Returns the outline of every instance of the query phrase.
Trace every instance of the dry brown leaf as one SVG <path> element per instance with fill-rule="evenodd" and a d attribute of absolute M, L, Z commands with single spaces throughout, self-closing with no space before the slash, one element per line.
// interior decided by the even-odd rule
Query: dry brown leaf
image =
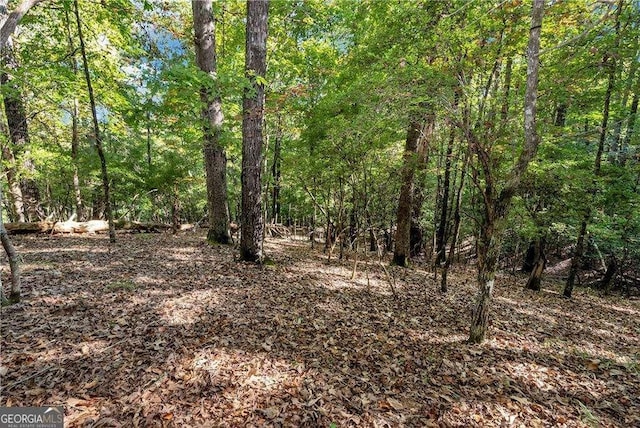
<path fill-rule="evenodd" d="M 387 398 L 387 401 L 392 408 L 397 411 L 403 410 L 404 409 L 404 405 L 399 401 L 397 399 L 391 398 Z"/>

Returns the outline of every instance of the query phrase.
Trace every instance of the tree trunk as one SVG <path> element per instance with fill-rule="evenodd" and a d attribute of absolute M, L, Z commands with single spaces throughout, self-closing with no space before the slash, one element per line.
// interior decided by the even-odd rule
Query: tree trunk
<path fill-rule="evenodd" d="M 536 128 L 536 112 L 541 28 L 544 6 L 544 0 L 533 0 L 532 16 L 527 54 L 527 73 L 524 110 L 524 133 L 525 141 L 523 150 L 508 176 L 505 186 L 494 201 L 490 175 L 485 177 L 486 182 L 484 192 L 485 214 L 478 243 L 478 293 L 473 314 L 470 330 L 469 343 L 480 343 L 485 339 L 488 324 L 489 306 L 491 301 L 504 225 L 504 220 L 508 213 L 512 199 L 530 162 L 536 154 L 540 140 Z M 478 142 L 474 141 L 472 148 L 481 160 L 486 174 L 491 174 L 490 168 L 487 164 L 486 153 L 481 153 Z"/>
<path fill-rule="evenodd" d="M 268 12 L 269 0 L 247 0 L 246 42 L 245 61 L 245 75 L 251 84 L 244 89 L 243 102 L 243 124 L 242 133 L 243 137 L 242 158 L 242 222 L 240 249 L 240 256 L 243 261 L 262 261 L 263 256 L 261 245 L 262 235 L 264 227 L 261 206 L 261 164 L 263 141 L 264 98 L 265 96 L 264 79 L 266 71 L 266 49 Z"/>
<path fill-rule="evenodd" d="M 620 161 L 621 165 L 625 165 L 627 160 L 629 151 L 629 147 L 632 135 L 634 131 L 638 108 L 640 87 L 640 76 L 636 85 L 636 90 L 633 97 L 629 118 L 628 118 L 626 134 L 622 144 L 621 151 Z"/>
<path fill-rule="evenodd" d="M 460 175 L 460 182 L 457 189 L 453 214 L 453 224 L 449 252 L 444 261 L 444 264 L 441 275 L 441 284 L 440 288 L 442 292 L 447 292 L 447 274 L 453 260 L 455 249 L 459 235 L 461 220 L 461 210 L 462 196 L 465 180 L 464 180 L 469 158 L 469 153 L 466 152 Z"/>
<path fill-rule="evenodd" d="M 202 106 L 203 137 L 204 141 L 203 150 L 206 176 L 207 198 L 209 228 L 207 237 L 208 243 L 229 244 L 230 242 L 226 173 L 227 162 L 226 153 L 220 143 L 220 138 L 223 120 L 222 103 L 219 93 L 214 93 L 208 85 L 204 85 L 200 90 Z M 217 82 L 217 66 L 215 32 L 215 21 L 213 13 L 211 0 L 192 0 L 194 23 L 196 60 L 200 69 L 209 75 L 213 81 Z"/>
<path fill-rule="evenodd" d="M 81 222 L 84 220 L 83 206 L 80 186 L 79 173 L 79 161 L 78 157 L 79 151 L 79 103 L 77 97 L 74 96 L 72 101 L 71 110 L 72 127 L 71 132 L 71 155 L 73 166 L 73 174 L 72 183 L 75 199 L 75 211 L 77 220 Z M 70 63 L 74 76 L 78 75 L 78 66 L 75 54 L 75 48 L 71 31 L 71 22 L 68 11 L 65 9 L 65 22 L 67 31 L 67 35 L 69 47 Z"/>
<path fill-rule="evenodd" d="M 617 261 L 615 257 L 611 256 L 607 265 L 607 268 L 603 277 L 599 284 L 601 289 L 603 290 L 605 294 L 609 294 L 612 287 L 613 279 L 618 271 L 618 265 Z"/>
<path fill-rule="evenodd" d="M 78 4 L 78 0 L 74 0 L 74 9 L 81 52 L 83 63 L 84 73 L 89 97 L 92 114 L 95 141 L 98 154 L 100 160 L 101 168 L 102 183 L 104 195 L 105 212 L 109 226 L 109 238 L 111 243 L 116 243 L 116 238 L 110 194 L 110 186 L 105 155 L 103 150 L 102 137 L 100 131 L 96 105 L 86 52 Z"/>
<path fill-rule="evenodd" d="M 607 57 L 604 62 L 609 68 L 608 83 L 605 95 L 602 120 L 600 130 L 599 142 L 594 165 L 594 177 L 599 177 L 601 172 L 601 164 L 604 151 L 608 128 L 611 98 L 615 84 L 616 62 L 615 57 Z M 575 249 L 571 262 L 570 271 L 563 293 L 565 297 L 570 298 L 575 284 L 575 280 L 581 263 L 584 256 L 584 242 L 592 212 L 592 204 L 588 202 L 582 222 Z M 615 49 L 618 45 L 618 39 L 620 24 L 620 16 L 623 0 L 619 0 L 616 15 L 615 28 L 616 36 Z M 598 189 L 594 185 L 590 191 L 590 199 L 592 202 Z"/>
<path fill-rule="evenodd" d="M 495 280 L 498 256 L 500 247 L 500 242 L 495 240 L 500 238 L 502 233 L 501 227 L 496 231 L 496 225 L 489 219 L 483 224 L 482 233 L 478 240 L 478 273 L 477 280 L 479 288 L 472 317 L 469 340 L 470 343 L 480 343 L 485 340 L 489 316 L 489 311 Z"/>
<path fill-rule="evenodd" d="M 11 13 L 2 17 L 2 25 L 0 29 L 0 49 L 4 47 L 8 42 L 9 39 L 14 32 L 18 24 L 27 12 L 34 6 L 44 0 L 23 0 Z M 6 5 L 7 1 L 3 0 L 6 11 Z"/>
<path fill-rule="evenodd" d="M 405 144 L 405 148 L 402 173 L 402 183 L 398 205 L 396 220 L 397 224 L 393 262 L 395 265 L 407 267 L 411 252 L 411 230 L 414 202 L 414 181 L 415 173 L 419 159 L 418 148 L 424 132 L 424 116 L 420 112 L 411 114 Z"/>
<path fill-rule="evenodd" d="M 173 190 L 173 194 L 171 208 L 171 226 L 172 234 L 176 234 L 180 227 L 180 199 L 179 192 L 177 184 Z"/>
<path fill-rule="evenodd" d="M 2 146 L 2 158 L 6 165 L 6 173 L 9 190 L 9 199 L 11 203 L 12 211 L 12 217 L 18 221 L 22 222 L 26 221 L 24 214 L 23 199 L 22 193 L 17 176 L 17 172 L 15 168 L 16 162 L 13 153 L 7 144 Z M 7 129 L 1 123 L 0 125 L 3 129 L 3 133 Z"/>
<path fill-rule="evenodd" d="M 2 208 L 3 204 L 2 199 L 2 190 L 0 185 L 0 240 L 7 255 L 9 262 L 11 277 L 11 287 L 8 301 L 10 304 L 19 302 L 21 297 L 21 282 L 19 260 L 18 255 L 9 237 L 5 228 L 2 212 Z"/>
<path fill-rule="evenodd" d="M 529 271 L 530 275 L 525 288 L 540 292 L 541 286 L 541 280 L 542 274 L 546 266 L 547 259 L 545 253 L 545 239 L 542 237 L 538 237 L 532 245 L 533 249 L 533 253 L 531 266 Z"/>
<path fill-rule="evenodd" d="M 282 221 L 281 216 L 280 201 L 281 179 L 281 156 L 282 134 L 281 116 L 278 114 L 277 121 L 277 127 L 274 147 L 273 162 L 271 167 L 271 171 L 273 180 L 272 199 L 272 205 L 271 210 L 273 223 L 277 223 Z"/>
<path fill-rule="evenodd" d="M 513 60 L 510 56 L 507 60 L 505 67 L 506 69 L 505 73 L 505 77 L 503 89 L 503 100 L 501 110 L 501 125 L 504 129 L 506 127 L 508 119 L 509 109 L 510 94 L 512 73 Z"/>
<path fill-rule="evenodd" d="M 446 256 L 445 252 L 446 238 L 447 223 L 449 208 L 449 195 L 451 183 L 451 174 L 453 150 L 455 139 L 455 132 L 454 127 L 452 124 L 450 131 L 445 158 L 445 167 L 443 184 L 442 185 L 443 191 L 440 215 L 438 225 L 436 231 L 436 250 L 435 265 L 438 266 L 445 260 Z M 457 107 L 460 92 L 456 91 L 454 97 L 454 112 Z"/>
<path fill-rule="evenodd" d="M 22 198 L 21 202 L 24 219 L 30 221 L 44 217 L 40 204 L 40 196 L 38 188 L 33 176 L 35 172 L 35 166 L 29 152 L 29 146 L 30 142 L 26 112 L 21 93 L 21 89 L 11 76 L 11 71 L 17 70 L 19 66 L 13 50 L 11 39 L 9 38 L 1 51 L 3 67 L 3 71 L 0 77 L 0 83 L 4 88 L 4 105 L 8 128 L 9 137 L 15 152 L 14 159 L 19 152 L 22 162 L 21 168 L 23 177 L 19 180 L 20 192 Z M 2 0 L 0 4 L 0 16 L 5 17 L 7 13 L 6 1 Z"/>

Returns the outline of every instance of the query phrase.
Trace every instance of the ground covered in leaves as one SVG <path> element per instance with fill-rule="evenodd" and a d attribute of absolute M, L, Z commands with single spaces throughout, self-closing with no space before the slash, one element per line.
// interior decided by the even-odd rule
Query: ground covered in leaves
<path fill-rule="evenodd" d="M 449 294 L 440 294 L 431 275 L 417 266 L 409 270 L 389 266 L 389 278 L 375 258 L 359 262 L 353 279 L 353 261 L 328 260 L 324 253 L 310 250 L 308 241 L 274 240 L 265 245 L 272 262 L 261 267 L 236 261 L 234 248 L 206 246 L 203 234 L 189 233 L 175 236 L 167 234 L 119 235 L 118 243 L 109 247 L 105 237 L 26 236 L 14 238 L 23 259 L 25 295 L 22 303 L 1 310 L 0 406 L 64 405 L 69 427 L 192 426 L 517 426 L 536 427 L 559 426 L 640 426 L 640 302 L 612 297 L 602 298 L 578 289 L 574 300 L 564 300 L 550 283 L 541 294 L 522 289 L 523 278 L 504 276 L 497 282 L 490 337 L 482 346 L 465 344 L 474 291 L 473 270 L 459 268 L 452 276 Z M 5 262 L 2 282 L 8 282 Z M 395 284 L 396 299 L 389 285 Z"/>

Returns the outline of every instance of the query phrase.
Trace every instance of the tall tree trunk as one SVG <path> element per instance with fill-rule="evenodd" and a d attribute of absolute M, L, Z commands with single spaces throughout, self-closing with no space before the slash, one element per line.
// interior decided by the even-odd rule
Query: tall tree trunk
<path fill-rule="evenodd" d="M 266 47 L 268 12 L 269 0 L 247 0 L 246 42 L 245 61 L 245 75 L 251 84 L 244 89 L 243 102 L 243 124 L 242 133 L 243 137 L 242 158 L 242 211 L 240 253 L 241 259 L 247 261 L 261 261 L 263 257 L 261 245 L 263 231 L 264 227 L 261 206 L 261 174 L 263 139 L 264 98 L 265 96 L 264 79 L 266 72 Z"/>
<path fill-rule="evenodd" d="M 172 234 L 176 234 L 179 229 L 180 225 L 180 203 L 179 190 L 177 185 L 175 185 L 173 190 L 173 194 L 171 208 L 171 214 Z"/>
<path fill-rule="evenodd" d="M 636 89 L 632 101 L 631 108 L 628 120 L 627 125 L 626 133 L 622 144 L 621 151 L 620 163 L 624 166 L 627 160 L 631 138 L 634 131 L 637 116 L 639 99 L 640 85 L 640 76 L 636 85 Z"/>
<path fill-rule="evenodd" d="M 487 183 L 484 192 L 485 214 L 478 243 L 478 293 L 472 317 L 469 340 L 472 343 L 480 343 L 485 339 L 498 259 L 503 232 L 505 218 L 508 213 L 512 199 L 530 162 L 536 154 L 540 140 L 536 128 L 536 111 L 539 63 L 540 37 L 544 6 L 544 0 L 533 0 L 532 16 L 527 53 L 527 73 L 524 110 L 524 148 L 517 161 L 508 176 L 505 186 L 494 201 L 493 192 L 490 185 L 490 176 L 485 176 Z M 472 146 L 478 156 L 486 158 L 480 159 L 486 174 L 490 174 L 490 169 L 487 164 L 486 153 L 480 153 L 479 142 L 475 141 Z"/>
<path fill-rule="evenodd" d="M 203 149 L 206 177 L 208 215 L 209 227 L 207 239 L 210 243 L 229 244 L 231 240 L 229 229 L 229 222 L 226 175 L 227 158 L 224 149 L 220 143 L 221 128 L 223 120 L 222 103 L 219 93 L 213 93 L 209 86 L 205 85 L 200 89 L 202 108 L 202 116 L 204 145 Z M 196 60 L 201 70 L 209 75 L 214 82 L 217 78 L 217 66 L 215 32 L 215 21 L 213 13 L 211 0 L 192 0 L 194 23 Z"/>
<path fill-rule="evenodd" d="M 511 87 L 512 71 L 513 60 L 510 56 L 507 60 L 505 67 L 505 78 L 503 88 L 503 100 L 501 110 L 501 124 L 504 129 L 507 124 L 509 112 L 510 91 Z"/>
<path fill-rule="evenodd" d="M 151 122 L 151 118 L 150 105 L 147 105 L 146 115 L 146 119 L 145 123 L 146 125 L 146 147 L 147 165 L 150 170 L 152 166 L 152 143 Z"/>
<path fill-rule="evenodd" d="M 466 151 L 464 160 L 460 175 L 460 181 L 457 189 L 453 211 L 453 223 L 450 246 L 448 254 L 445 259 L 441 275 L 441 281 L 440 288 L 442 292 L 447 292 L 447 279 L 448 271 L 452 263 L 459 235 L 461 220 L 461 211 L 462 197 L 467 166 L 470 156 L 468 151 Z"/>
<path fill-rule="evenodd" d="M 11 215 L 14 221 L 25 222 L 22 192 L 17 175 L 16 166 L 16 161 L 13 153 L 8 143 L 2 146 L 2 159 L 6 166 L 6 173 L 9 190 L 9 198 L 12 210 Z M 4 119 L 4 114 L 0 110 L 0 129 L 4 134 L 8 136 L 9 132 Z"/>
<path fill-rule="evenodd" d="M 78 99 L 74 97 L 72 108 L 72 131 L 71 150 L 71 154 L 73 165 L 73 175 L 72 182 L 75 200 L 75 209 L 77 220 L 80 222 L 84 220 L 84 213 L 79 176 L 79 125 L 78 114 L 79 110 L 78 105 Z"/>
<path fill-rule="evenodd" d="M 81 222 L 84 218 L 83 207 L 79 176 L 79 142 L 79 105 L 78 98 L 74 96 L 72 101 L 71 110 L 72 127 L 71 132 L 71 155 L 73 166 L 73 171 L 72 184 L 74 192 L 75 202 L 75 210 L 77 221 Z M 78 65 L 75 54 L 76 50 L 73 40 L 71 29 L 71 22 L 68 11 L 65 9 L 65 23 L 67 31 L 67 35 L 70 55 L 70 64 L 75 77 L 78 73 Z"/>
<path fill-rule="evenodd" d="M 411 114 L 406 138 L 402 172 L 402 182 L 396 218 L 396 230 L 393 263 L 399 266 L 408 266 L 409 259 L 411 254 L 411 230 L 414 202 L 414 181 L 417 165 L 419 161 L 418 147 L 423 136 L 425 123 L 424 118 L 424 113 L 420 111 Z M 423 105 L 417 108 L 423 109 Z"/>
<path fill-rule="evenodd" d="M 273 162 L 271 167 L 271 171 L 273 180 L 272 199 L 272 208 L 271 206 L 272 219 L 274 223 L 282 222 L 280 210 L 281 171 L 281 156 L 282 134 L 282 126 L 280 113 L 278 115 L 273 157 Z"/>
<path fill-rule="evenodd" d="M 2 211 L 3 202 L 2 199 L 2 190 L 0 185 L 0 240 L 5 251 L 8 257 L 11 275 L 11 287 L 8 299 L 8 303 L 16 303 L 20 301 L 21 295 L 21 283 L 19 259 L 18 255 L 8 235 L 4 225 L 4 221 Z"/>
<path fill-rule="evenodd" d="M 74 10 L 76 21 L 85 78 L 91 107 L 95 140 L 97 152 L 100 160 L 101 168 L 102 184 L 104 195 L 105 212 L 109 226 L 109 237 L 111 244 L 116 242 L 115 226 L 113 219 L 113 213 L 111 204 L 110 187 L 106 160 L 103 148 L 102 137 L 100 131 L 95 98 L 91 79 L 82 29 L 82 25 L 79 12 L 78 1 L 74 0 Z"/>
<path fill-rule="evenodd" d="M 636 73 L 639 65 L 638 61 L 631 61 L 630 69 L 627 76 L 619 105 L 620 107 L 617 117 L 614 121 L 613 139 L 609 156 L 610 161 L 615 163 L 622 164 L 622 160 L 624 159 L 623 146 L 622 130 L 624 121 L 625 121 L 627 104 L 630 94 L 633 94 L 633 99 L 637 99 L 637 88 L 634 87 Z M 635 43 L 636 48 L 632 58 L 637 58 L 640 53 L 640 36 L 636 34 Z"/>
<path fill-rule="evenodd" d="M 428 154 L 429 144 L 432 138 L 435 127 L 435 115 L 431 110 L 430 106 L 424 105 L 427 110 L 423 117 L 424 121 L 417 147 L 417 162 L 415 166 L 418 180 L 418 186 L 414 185 L 413 192 L 411 216 L 410 237 L 410 256 L 415 257 L 421 252 L 424 246 L 423 229 L 421 225 L 422 209 L 425 197 L 423 188 L 424 176 L 428 162 Z"/>
<path fill-rule="evenodd" d="M 603 108 L 603 115 L 600 130 L 599 142 L 594 165 L 594 176 L 597 180 L 601 173 L 601 166 L 608 129 L 611 99 L 615 83 L 616 63 L 615 56 L 609 56 L 608 53 L 604 63 L 609 69 L 608 81 Z M 584 256 L 584 242 L 587 232 L 588 224 L 591 219 L 592 211 L 592 204 L 588 202 L 581 225 L 570 267 L 569 273 L 563 293 L 565 297 L 570 298 L 575 284 L 575 280 Z M 623 0 L 619 0 L 617 7 L 615 26 L 616 38 L 614 51 L 616 51 L 619 43 L 620 16 L 623 4 Z M 597 189 L 595 183 L 589 193 L 592 202 L 598 190 Z"/>
<path fill-rule="evenodd" d="M 451 184 L 451 175 L 453 150 L 455 139 L 455 127 L 451 124 L 450 132 L 445 157 L 445 167 L 443 183 L 442 185 L 443 191 L 440 215 L 438 225 L 436 229 L 436 249 L 435 266 L 440 265 L 446 258 L 445 250 L 447 225 L 448 221 L 449 206 L 449 196 Z M 459 101 L 459 92 L 457 89 L 454 95 L 454 102 L 453 111 L 457 110 L 457 106 Z"/>
<path fill-rule="evenodd" d="M 19 181 L 20 191 L 22 198 L 23 217 L 28 221 L 34 221 L 44 217 L 40 204 L 40 197 L 39 190 L 33 176 L 35 172 L 35 166 L 29 152 L 29 146 L 30 142 L 26 112 L 21 93 L 21 89 L 11 76 L 11 72 L 17 70 L 19 66 L 15 56 L 11 40 L 9 37 L 1 50 L 3 69 L 0 79 L 0 83 L 3 87 L 4 105 L 10 139 L 14 152 L 14 157 L 22 158 L 21 173 L 22 177 Z M 0 0 L 0 18 L 5 19 L 7 15 L 7 0 Z"/>

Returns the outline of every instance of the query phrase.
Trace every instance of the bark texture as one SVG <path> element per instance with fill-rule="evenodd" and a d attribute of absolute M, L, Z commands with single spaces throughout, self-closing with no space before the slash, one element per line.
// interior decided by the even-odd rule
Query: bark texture
<path fill-rule="evenodd" d="M 241 259 L 247 261 L 261 261 L 263 257 L 262 250 L 262 241 L 264 222 L 262 215 L 261 176 L 263 137 L 264 99 L 265 95 L 264 78 L 266 71 L 266 44 L 267 36 L 268 0 L 247 0 L 247 7 L 245 69 L 245 74 L 250 83 L 244 90 L 243 103 L 243 126 L 242 131 L 243 137 L 242 160 L 242 203 L 240 253 Z"/>
<path fill-rule="evenodd" d="M 530 162 L 536 154 L 540 139 L 537 133 L 536 126 L 537 95 L 539 66 L 540 38 L 544 6 L 544 0 L 533 0 L 532 17 L 527 52 L 527 74 L 524 109 L 524 147 L 516 163 L 509 173 L 505 186 L 495 198 L 494 191 L 491 187 L 491 170 L 489 163 L 488 154 L 484 152 L 477 141 L 472 141 L 472 148 L 476 153 L 485 172 L 486 185 L 483 191 L 485 213 L 478 245 L 478 293 L 472 317 L 469 340 L 470 343 L 481 343 L 485 339 L 488 325 L 489 309 L 493 291 L 499 253 L 504 226 L 504 221 L 507 214 L 513 197 Z"/>
<path fill-rule="evenodd" d="M 229 230 L 229 215 L 227 195 L 226 169 L 227 163 L 226 153 L 220 142 L 223 119 L 221 96 L 218 91 L 212 90 L 211 86 L 205 85 L 199 90 L 202 103 L 202 118 L 204 143 L 203 148 L 206 179 L 209 228 L 207 239 L 210 243 L 231 244 L 231 238 Z M 209 75 L 214 82 L 217 77 L 217 63 L 215 29 L 215 21 L 213 13 L 211 0 L 192 0 L 192 6 L 194 22 L 196 61 L 200 69 Z"/>
<path fill-rule="evenodd" d="M 417 165 L 419 161 L 419 147 L 423 134 L 424 122 L 422 114 L 415 113 L 410 116 L 405 145 L 402 173 L 402 182 L 396 216 L 396 223 L 395 246 L 394 250 L 393 263 L 399 266 L 407 266 L 411 253 L 411 231 L 415 191 L 415 185 L 414 181 Z"/>
<path fill-rule="evenodd" d="M 20 21 L 31 8 L 43 0 L 23 0 L 12 12 L 7 15 L 2 17 L 2 25 L 0 28 L 0 48 L 4 47 L 15 30 Z M 6 9 L 6 0 L 4 3 Z"/>
<path fill-rule="evenodd" d="M 3 70 L 0 76 L 0 83 L 3 89 L 3 98 L 9 136 L 12 147 L 5 157 L 21 160 L 20 173 L 15 162 L 10 164 L 8 172 L 13 182 L 19 182 L 20 192 L 11 191 L 14 201 L 20 198 L 19 202 L 13 204 L 16 209 L 20 208 L 22 212 L 17 213 L 21 220 L 35 220 L 44 216 L 40 204 L 40 197 L 39 190 L 33 176 L 35 172 L 35 166 L 29 152 L 29 145 L 30 141 L 26 111 L 23 101 L 21 87 L 14 81 L 12 73 L 20 67 L 13 51 L 13 46 L 10 36 L 2 45 L 1 51 Z M 8 20 L 7 1 L 3 0 L 0 3 L 0 17 Z"/>
<path fill-rule="evenodd" d="M 538 237 L 535 241 L 530 249 L 532 253 L 530 268 L 530 275 L 526 285 L 526 288 L 536 291 L 541 291 L 541 280 L 547 261 L 545 253 L 545 241 L 544 237 Z"/>

